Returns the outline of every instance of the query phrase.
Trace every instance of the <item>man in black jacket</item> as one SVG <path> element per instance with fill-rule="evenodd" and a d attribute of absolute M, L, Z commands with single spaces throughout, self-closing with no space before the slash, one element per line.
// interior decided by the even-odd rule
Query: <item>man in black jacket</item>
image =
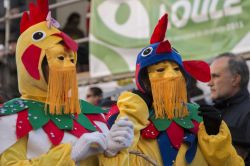
<path fill-rule="evenodd" d="M 231 132 L 232 136 L 232 140 L 234 145 L 238 152 L 245 160 L 246 165 L 250 165 L 250 117 L 250 100 L 249 93 L 247 89 L 249 78 L 249 70 L 247 65 L 244 59 L 231 53 L 225 53 L 218 56 L 212 63 L 210 67 L 211 71 L 211 79 L 208 85 L 210 86 L 211 92 L 211 97 L 215 104 L 214 106 L 218 109 L 222 111 L 223 119 L 227 124 Z"/>

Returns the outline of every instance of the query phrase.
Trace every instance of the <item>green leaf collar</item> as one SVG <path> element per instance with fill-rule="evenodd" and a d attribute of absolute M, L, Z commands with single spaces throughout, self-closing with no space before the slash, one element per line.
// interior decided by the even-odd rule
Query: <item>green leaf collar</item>
<path fill-rule="evenodd" d="M 49 120 L 52 120 L 56 126 L 60 129 L 65 130 L 72 130 L 73 128 L 73 120 L 75 120 L 80 124 L 87 129 L 92 131 L 96 131 L 96 129 L 92 123 L 90 121 L 84 114 L 97 114 L 106 112 L 106 110 L 102 110 L 101 108 L 94 106 L 85 101 L 81 100 L 80 99 L 80 104 L 82 112 L 82 113 L 77 116 L 77 118 L 73 115 L 68 114 L 56 115 L 51 115 L 49 112 L 49 108 L 45 112 L 45 103 L 40 102 L 32 100 L 27 100 L 19 98 L 15 98 L 7 102 L 1 107 L 0 108 L 0 116 L 13 114 L 17 113 L 26 109 L 28 109 L 28 118 L 31 125 L 34 130 L 38 129 L 42 127 L 46 124 L 47 124 Z"/>
<path fill-rule="evenodd" d="M 166 118 L 161 119 L 159 118 L 156 119 L 154 114 L 154 110 L 150 110 L 150 116 L 149 118 L 157 129 L 159 131 L 163 131 L 167 129 L 173 121 L 177 123 L 180 126 L 186 129 L 190 129 L 194 127 L 192 120 L 196 120 L 197 122 L 201 122 L 203 118 L 198 115 L 198 111 L 199 105 L 190 103 L 187 103 L 187 107 L 189 112 L 189 115 L 183 118 L 175 118 L 172 120 L 170 120 Z"/>

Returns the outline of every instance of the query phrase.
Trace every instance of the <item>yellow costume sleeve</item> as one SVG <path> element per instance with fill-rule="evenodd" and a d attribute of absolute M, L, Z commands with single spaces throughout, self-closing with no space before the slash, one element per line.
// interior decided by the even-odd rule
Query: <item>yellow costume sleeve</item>
<path fill-rule="evenodd" d="M 244 161 L 243 160 L 237 153 L 232 144 L 232 142 L 230 132 L 227 126 L 223 120 L 221 125 L 219 133 L 216 135 L 207 135 L 203 121 L 200 125 L 198 135 L 198 139 L 199 145 L 203 154 L 209 165 L 214 166 L 240 166 L 244 165 Z"/>
<path fill-rule="evenodd" d="M 0 165 L 3 166 L 41 166 L 45 165 L 62 166 L 74 166 L 75 164 L 73 160 L 71 160 L 71 145 L 69 144 L 62 144 L 57 146 L 53 148 L 46 154 L 44 154 L 36 158 L 29 160 L 26 157 L 27 148 L 26 150 L 27 144 L 27 137 L 24 137 L 18 141 L 12 146 L 3 153 L 1 154 L 0 159 Z"/>
<path fill-rule="evenodd" d="M 140 130 L 144 128 L 148 125 L 149 121 L 148 120 L 149 114 L 147 106 L 145 102 L 137 95 L 133 93 L 129 92 L 125 92 L 120 95 L 117 105 L 118 105 L 120 112 L 120 113 L 117 119 L 127 116 L 133 123 L 134 125 L 134 140 L 132 145 L 131 148 L 136 147 L 140 137 Z M 103 165 L 111 166 L 115 164 L 121 166 L 119 165 L 124 166 L 129 165 L 129 154 L 128 149 L 127 149 L 118 153 L 116 156 L 112 157 L 105 157 L 104 155 L 100 155 L 100 165 L 105 166 Z"/>
<path fill-rule="evenodd" d="M 99 166 L 129 166 L 129 163 L 128 150 L 123 150 L 120 152 L 115 156 L 113 157 L 107 157 L 103 154 L 101 154 L 98 156 L 99 160 Z"/>
<path fill-rule="evenodd" d="M 149 111 L 147 106 L 143 99 L 137 95 L 133 93 L 129 92 L 125 92 L 123 93 L 122 93 L 118 100 L 118 102 L 117 104 L 119 108 L 120 112 L 118 119 L 126 116 L 133 122 L 134 126 L 134 140 L 132 146 L 138 145 L 137 144 L 140 137 L 140 131 L 144 128 L 149 124 L 148 117 L 149 119 Z"/>

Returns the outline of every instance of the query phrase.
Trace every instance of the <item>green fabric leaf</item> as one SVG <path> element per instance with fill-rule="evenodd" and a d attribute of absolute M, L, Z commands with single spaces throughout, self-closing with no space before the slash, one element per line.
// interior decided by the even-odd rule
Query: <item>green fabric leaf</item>
<path fill-rule="evenodd" d="M 78 115 L 78 118 L 76 118 L 72 115 L 65 114 L 61 115 L 51 115 L 49 112 L 49 107 L 46 112 L 45 109 L 45 105 L 44 103 L 32 100 L 25 100 L 20 98 L 16 98 L 7 102 L 1 107 L 0 108 L 0 115 L 5 115 L 14 114 L 23 110 L 29 108 L 28 113 L 29 122 L 35 130 L 41 128 L 51 119 L 58 128 L 65 130 L 72 130 L 73 128 L 73 119 L 74 119 L 84 127 L 89 130 L 94 131 L 96 131 L 96 128 L 94 126 L 86 116 L 82 113 Z M 102 110 L 101 108 L 94 106 L 85 101 L 81 100 L 80 99 L 80 103 L 82 111 L 83 112 L 87 114 L 96 114 L 108 112 L 106 110 Z"/>
<path fill-rule="evenodd" d="M 2 107 L 0 107 L 0 115 L 7 115 L 14 114 L 23 110 L 27 109 L 29 107 L 26 104 L 26 102 L 19 98 L 14 98 L 16 99 L 13 99 L 5 103 L 4 103 Z"/>
<path fill-rule="evenodd" d="M 189 113 L 190 113 L 190 118 L 194 120 L 195 120 L 200 123 L 201 121 L 202 123 L 203 119 L 200 115 L 199 117 L 198 113 L 199 105 L 190 103 L 187 104 L 187 105 Z"/>
<path fill-rule="evenodd" d="M 73 120 L 71 116 L 71 115 L 66 114 L 68 115 L 63 114 L 65 115 L 50 115 L 50 119 L 55 123 L 58 128 L 68 130 L 72 130 L 73 128 Z"/>
<path fill-rule="evenodd" d="M 29 107 L 28 113 L 29 121 L 32 126 L 35 130 L 40 128 L 46 124 L 49 120 L 50 119 L 48 115 L 45 114 L 44 107 L 40 107 L 40 106 L 35 107 L 33 106 L 34 107 Z"/>
<path fill-rule="evenodd" d="M 183 118 L 175 118 L 173 119 L 177 124 L 186 129 L 190 129 L 194 127 L 194 126 L 189 116 L 187 116 Z"/>
<path fill-rule="evenodd" d="M 81 112 L 85 114 L 93 114 L 104 113 L 108 112 L 108 110 L 104 110 L 99 107 L 93 105 L 83 100 L 80 100 L 80 102 Z"/>
<path fill-rule="evenodd" d="M 201 107 L 197 104 L 191 103 L 187 103 L 188 112 L 189 111 L 198 111 L 198 108 Z"/>
<path fill-rule="evenodd" d="M 29 100 L 28 100 L 27 104 L 29 108 L 29 120 L 33 128 L 36 129 L 40 128 L 44 125 L 51 119 L 58 128 L 67 130 L 71 130 L 73 127 L 73 120 L 71 116 L 72 115 L 51 115 L 49 112 L 49 106 L 45 112 L 45 104 L 40 102 Z"/>
<path fill-rule="evenodd" d="M 156 128 L 157 128 L 158 131 L 163 131 L 167 129 L 170 125 L 172 121 L 167 119 L 151 119 L 151 120 Z"/>
<path fill-rule="evenodd" d="M 199 105 L 190 103 L 187 103 L 187 107 L 189 112 L 189 115 L 183 118 L 174 118 L 173 120 L 180 126 L 186 129 L 190 129 L 194 127 L 194 126 L 191 119 L 193 119 L 197 121 L 197 122 L 201 122 L 203 118 L 198 115 L 198 111 Z M 155 127 L 156 127 L 158 131 L 165 131 L 170 125 L 172 121 L 166 118 L 162 119 L 158 118 L 159 119 L 155 119 L 154 110 L 150 110 L 150 119 L 153 123 Z"/>
<path fill-rule="evenodd" d="M 29 100 L 23 100 L 27 102 L 26 103 L 29 109 L 28 111 L 28 115 L 29 121 L 32 126 L 35 130 L 40 128 L 44 125 L 49 121 L 49 117 L 45 112 L 45 104 L 40 102 Z"/>
<path fill-rule="evenodd" d="M 162 119 L 158 118 L 156 119 L 154 114 L 154 110 L 150 110 L 150 119 L 158 131 L 163 131 L 167 129 L 170 125 L 172 121 L 166 118 Z"/>
<path fill-rule="evenodd" d="M 90 121 L 85 115 L 81 113 L 81 114 L 78 115 L 78 118 L 76 118 L 76 121 L 81 124 L 81 125 L 87 129 L 92 131 L 96 131 L 96 129 L 92 123 Z"/>

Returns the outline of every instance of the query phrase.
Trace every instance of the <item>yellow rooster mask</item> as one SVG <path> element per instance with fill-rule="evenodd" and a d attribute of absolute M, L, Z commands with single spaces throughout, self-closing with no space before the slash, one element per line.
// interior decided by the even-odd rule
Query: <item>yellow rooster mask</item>
<path fill-rule="evenodd" d="M 172 61 L 163 61 L 156 64 L 154 64 L 148 67 L 147 68 L 149 79 L 150 81 L 152 94 L 154 98 L 153 107 L 154 105 L 155 112 L 157 119 L 158 117 L 162 118 L 166 116 L 170 119 L 173 119 L 174 117 L 181 118 L 187 116 L 188 114 L 187 107 L 186 109 L 185 103 L 187 103 L 187 99 L 186 82 L 184 77 L 178 64 Z"/>
<path fill-rule="evenodd" d="M 25 11 L 22 17 L 20 27 L 21 34 L 17 42 L 16 58 L 18 73 L 19 90 L 22 98 L 44 102 L 48 105 L 50 113 L 55 114 L 59 114 L 80 113 L 80 108 L 78 98 L 78 94 L 76 74 L 76 67 L 75 69 L 78 45 L 67 35 L 59 30 L 57 21 L 50 17 L 50 13 L 48 10 L 48 0 L 37 0 L 37 5 L 30 3 L 29 8 L 30 10 L 29 14 Z M 48 79 L 47 81 L 46 75 L 48 75 Z"/>

